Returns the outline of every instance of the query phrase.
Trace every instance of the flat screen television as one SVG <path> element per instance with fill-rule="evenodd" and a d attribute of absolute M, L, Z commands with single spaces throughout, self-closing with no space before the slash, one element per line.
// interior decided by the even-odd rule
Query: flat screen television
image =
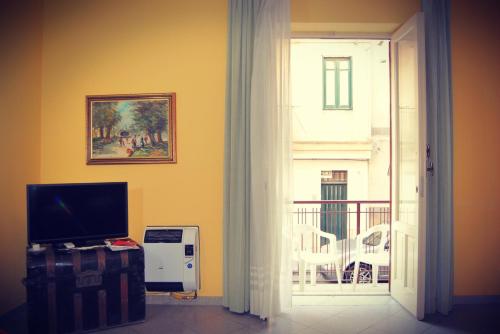
<path fill-rule="evenodd" d="M 128 194 L 126 181 L 107 183 L 52 184 L 33 184 L 27 185 L 27 208 L 28 240 L 29 244 L 38 243 L 56 243 L 85 241 L 124 237 L 128 237 Z"/>

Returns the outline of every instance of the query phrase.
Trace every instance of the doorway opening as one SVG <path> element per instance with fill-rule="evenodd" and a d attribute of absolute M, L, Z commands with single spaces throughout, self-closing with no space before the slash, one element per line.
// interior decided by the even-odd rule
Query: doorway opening
<path fill-rule="evenodd" d="M 390 287 L 391 177 L 391 133 L 389 39 L 293 39 L 291 45 L 291 100 L 293 115 L 293 162 L 295 191 L 293 237 L 294 241 L 293 292 L 294 298 L 302 300 L 308 296 L 389 295 Z"/>

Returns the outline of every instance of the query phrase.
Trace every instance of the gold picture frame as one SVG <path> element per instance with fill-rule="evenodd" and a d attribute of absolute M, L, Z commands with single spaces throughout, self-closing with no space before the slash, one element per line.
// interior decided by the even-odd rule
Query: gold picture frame
<path fill-rule="evenodd" d="M 86 96 L 87 123 L 87 165 L 112 164 L 123 164 L 176 163 L 176 93 L 156 93 L 154 94 L 101 95 L 92 95 Z"/>

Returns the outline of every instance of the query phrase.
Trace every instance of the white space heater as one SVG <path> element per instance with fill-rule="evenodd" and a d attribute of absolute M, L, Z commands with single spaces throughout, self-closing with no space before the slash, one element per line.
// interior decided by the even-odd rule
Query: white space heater
<path fill-rule="evenodd" d="M 147 226 L 145 230 L 143 247 L 145 255 L 145 283 L 147 291 L 181 292 L 179 291 L 196 291 L 200 289 L 199 256 L 199 227 L 195 226 L 176 227 L 172 226 Z"/>

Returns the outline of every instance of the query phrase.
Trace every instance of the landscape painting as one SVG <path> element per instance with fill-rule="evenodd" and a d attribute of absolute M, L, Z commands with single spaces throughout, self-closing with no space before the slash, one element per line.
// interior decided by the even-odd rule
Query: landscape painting
<path fill-rule="evenodd" d="M 176 163 L 175 110 L 175 93 L 159 94 L 112 95 L 98 96 L 87 96 L 87 164 L 119 164 L 142 163 Z"/>

